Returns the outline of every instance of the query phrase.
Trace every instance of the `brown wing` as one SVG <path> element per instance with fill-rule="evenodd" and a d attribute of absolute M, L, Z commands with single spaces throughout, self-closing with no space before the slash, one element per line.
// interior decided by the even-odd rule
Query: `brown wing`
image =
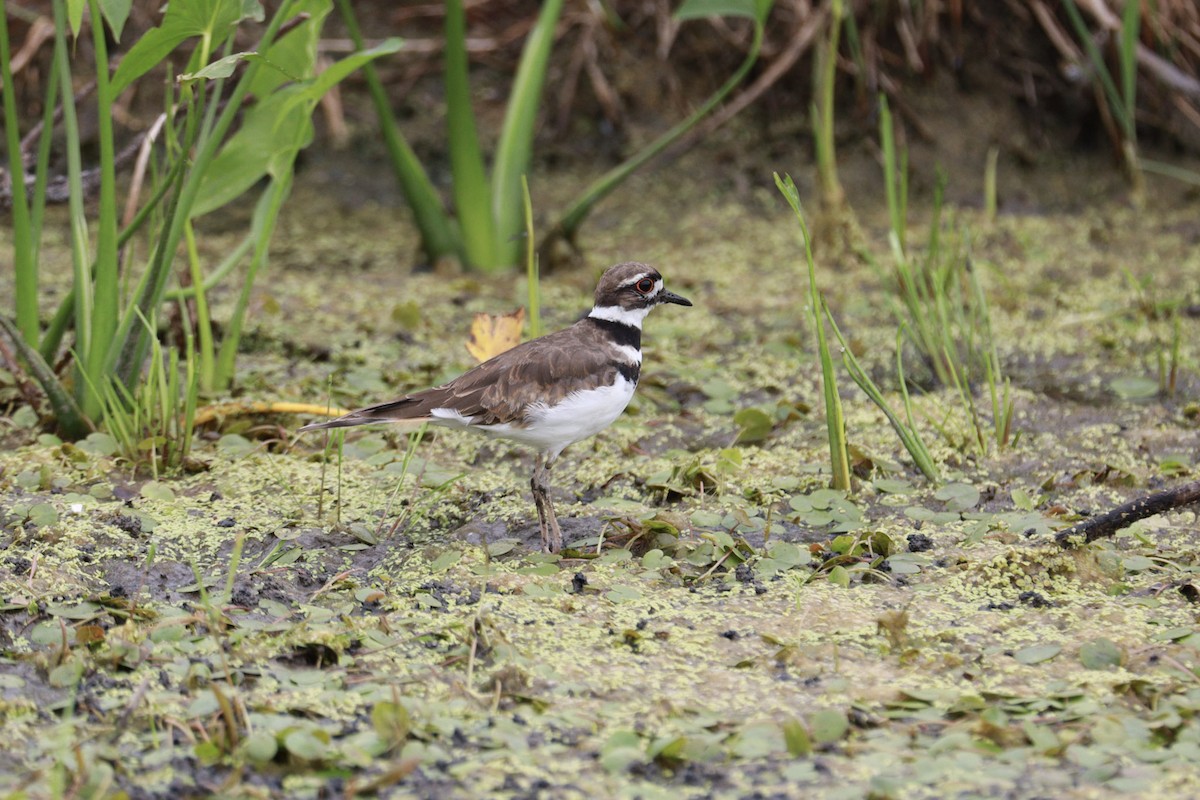
<path fill-rule="evenodd" d="M 522 344 L 479 365 L 444 385 L 408 395 L 393 401 L 361 409 L 339 418 L 306 426 L 302 430 L 340 427 L 392 421 L 427 419 L 435 408 L 454 409 L 478 425 L 513 422 L 520 423 L 529 404 L 540 401 L 552 404 L 573 392 L 591 386 L 598 379 L 604 384 L 612 384 L 619 369 L 607 347 L 591 338 L 591 333 L 578 324 Z"/>

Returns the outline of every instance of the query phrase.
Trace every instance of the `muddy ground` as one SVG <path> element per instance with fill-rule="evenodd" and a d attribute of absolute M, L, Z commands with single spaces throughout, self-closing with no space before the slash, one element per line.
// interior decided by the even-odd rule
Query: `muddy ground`
<path fill-rule="evenodd" d="M 26 409 L 0 421 L 0 790 L 30 797 L 847 797 L 1189 796 L 1200 793 L 1200 643 L 1196 509 L 1154 517 L 1083 549 L 1063 552 L 1048 534 L 1139 494 L 1196 479 L 1200 463 L 1200 211 L 1196 196 L 1152 176 L 1149 206 L 1134 210 L 1106 153 L 1061 154 L 1035 171 L 1002 161 L 1000 217 L 981 214 L 982 145 L 963 145 L 951 163 L 943 235 L 968 250 L 989 302 L 997 352 L 1015 404 L 1011 439 L 997 443 L 986 386 L 971 387 L 984 436 L 977 444 L 960 393 L 934 382 L 909 347 L 916 422 L 942 474 L 936 485 L 920 475 L 881 412 L 840 375 L 856 485 L 850 493 L 829 492 L 828 449 L 802 249 L 795 220 L 770 181 L 770 170 L 793 172 L 805 201 L 815 203 L 812 168 L 799 141 L 743 168 L 735 133 L 722 133 L 683 160 L 634 179 L 585 226 L 583 263 L 543 276 L 546 326 L 565 326 L 587 308 L 598 272 L 622 259 L 652 262 L 695 307 L 658 309 L 647 321 L 642 385 L 629 410 L 611 429 L 566 451 L 553 487 L 569 548 L 561 557 L 538 553 L 528 452 L 458 432 L 356 431 L 327 459 L 320 437 L 295 437 L 306 416 L 232 417 L 201 432 L 188 470 L 153 477 L 117 455 L 104 437 L 62 444 Z M 471 365 L 464 345 L 472 312 L 509 312 L 525 300 L 524 278 L 426 269 L 395 189 L 359 160 L 379 146 L 366 140 L 354 154 L 312 156 L 303 171 L 255 298 L 236 393 L 242 399 L 359 405 L 443 381 Z M 849 251 L 817 250 L 817 280 L 857 356 L 899 409 L 885 213 L 871 147 L 846 153 L 846 186 L 875 266 Z M 926 241 L 934 153 L 914 154 L 913 252 Z M 561 168 L 532 181 L 535 206 L 558 209 L 591 175 Z M 201 231 L 202 255 L 214 264 L 242 231 L 236 212 Z M 212 298 L 219 320 L 233 305 L 236 289 L 222 286 Z M 66 279 L 62 241 L 46 245 Z"/>

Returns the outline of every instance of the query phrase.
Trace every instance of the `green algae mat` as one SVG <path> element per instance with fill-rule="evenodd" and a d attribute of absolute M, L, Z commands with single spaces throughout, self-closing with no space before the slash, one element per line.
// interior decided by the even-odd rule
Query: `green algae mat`
<path fill-rule="evenodd" d="M 783 204 L 765 194 L 759 214 L 698 192 L 687 205 L 645 204 L 599 219 L 586 266 L 545 276 L 542 291 L 547 326 L 566 325 L 587 307 L 597 271 L 622 259 L 652 262 L 696 307 L 647 320 L 642 384 L 632 406 L 613 428 L 568 450 L 556 470 L 555 495 L 569 549 L 554 557 L 538 552 L 527 452 L 457 432 L 368 430 L 351 434 L 340 449 L 292 435 L 306 418 L 236 417 L 202 431 L 184 471 L 153 476 L 122 459 L 107 435 L 67 444 L 43 432 L 27 408 L 0 424 L 0 797 L 630 797 L 1182 797 L 1200 794 L 1200 528 L 1194 507 L 1146 519 L 1109 538 L 1069 551 L 1053 543 L 1053 532 L 1140 495 L 1196 479 L 1200 460 L 1200 253 L 1194 213 L 1111 209 L 1076 217 L 965 219 L 1016 409 L 1008 446 L 968 447 L 955 391 L 932 386 L 913 397 L 918 422 L 944 479 L 934 486 L 920 476 L 879 411 L 846 379 L 842 391 L 856 483 L 851 492 L 832 492 L 802 253 Z M 354 406 L 439 382 L 471 364 L 463 346 L 472 312 L 510 312 L 526 296 L 523 281 L 396 269 L 396 253 L 413 244 L 376 235 L 395 225 L 383 210 L 366 208 L 353 217 L 312 213 L 292 216 L 259 291 L 242 361 L 241 397 Z M 891 395 L 896 327 L 886 311 L 887 282 L 858 260 L 829 263 L 817 252 L 818 280 L 859 358 Z M 225 245 L 218 231 L 201 239 L 216 254 Z"/>

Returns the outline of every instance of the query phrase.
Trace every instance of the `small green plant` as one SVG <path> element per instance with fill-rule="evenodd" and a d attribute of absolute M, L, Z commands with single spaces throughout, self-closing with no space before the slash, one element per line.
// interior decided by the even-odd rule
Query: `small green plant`
<path fill-rule="evenodd" d="M 500 136 L 488 170 L 480 144 L 470 96 L 465 17 L 462 0 L 448 0 L 445 6 L 445 77 L 448 149 L 453 179 L 454 217 L 449 214 L 422 164 L 400 131 L 385 90 L 374 68 L 367 64 L 364 73 L 397 179 L 414 215 L 429 261 L 452 257 L 471 268 L 487 272 L 507 271 L 519 265 L 522 222 L 522 181 L 529 171 L 535 124 L 556 27 L 564 0 L 545 0 L 527 38 L 506 108 Z M 678 21 L 713 15 L 750 17 L 756 28 L 750 52 L 731 78 L 693 114 L 587 188 L 552 227 L 541 248 L 559 239 L 573 241 L 577 230 L 594 205 L 625 181 L 631 174 L 678 139 L 715 108 L 746 75 L 757 60 L 761 47 L 765 20 L 774 0 L 687 0 L 674 16 Z M 360 49 L 365 45 L 350 0 L 338 0 L 338 7 L 352 39 Z"/>
<path fill-rule="evenodd" d="M 383 85 L 374 69 L 368 65 L 363 69 L 397 178 L 414 214 L 427 256 L 432 262 L 451 255 L 470 267 L 489 272 L 510 269 L 518 263 L 522 209 L 521 180 L 528 170 L 537 111 L 556 26 L 564 0 L 548 0 L 542 5 L 537 21 L 527 38 L 507 106 L 502 130 L 489 175 L 478 139 L 468 80 L 465 17 L 462 0 L 448 0 L 445 9 L 446 62 L 445 71 L 449 153 L 457 218 L 451 219 L 425 170 L 399 130 Z M 338 7 L 352 39 L 360 50 L 365 46 L 350 0 L 338 0 Z"/>
<path fill-rule="evenodd" d="M 313 135 L 310 117 L 319 99 L 331 87 L 370 59 L 399 48 L 397 40 L 345 59 L 316 76 L 316 44 L 331 0 L 283 0 L 265 27 L 254 52 L 233 52 L 233 35 L 243 21 L 262 21 L 259 4 L 230 0 L 167 4 L 160 25 L 144 33 L 109 74 L 106 28 L 119 42 L 129 4 L 82 0 L 54 0 L 54 64 L 46 108 L 61 104 L 67 169 L 74 286 L 43 332 L 38 317 L 38 250 L 45 202 L 46 165 L 54 128 L 47 123 L 41 132 L 31 200 L 20 190 L 25 184 L 17 119 L 10 91 L 4 95 L 9 164 L 14 180 L 16 323 L 0 323 L 8 337 L 21 339 L 16 348 L 47 395 L 62 433 L 78 439 L 105 416 L 113 420 L 112 398 L 135 400 L 156 332 L 143 323 L 154 317 L 169 293 L 173 257 L 181 241 L 187 244 L 193 285 L 174 296 L 197 298 L 198 383 L 205 391 L 228 387 L 233 378 L 236 352 L 253 281 L 266 260 L 277 214 L 289 191 L 295 159 Z M 148 200 L 125 229 L 119 231 L 112 106 L 125 89 L 190 45 L 183 74 L 166 82 L 161 142 L 149 142 L 151 184 Z M 202 274 L 191 222 L 245 193 L 267 178 L 244 253 L 252 254 L 233 315 L 217 350 L 204 294 L 213 282 Z M 94 224 L 86 216 L 82 147 L 74 96 L 69 32 L 80 33 L 85 9 L 89 10 L 95 55 L 95 95 L 99 150 L 99 194 Z M 48 365 L 55 362 L 67 331 L 73 329 L 73 379 L 64 384 Z M 134 247 L 125 247 L 125 264 L 119 263 L 121 249 L 139 235 L 145 236 L 144 263 L 138 273 Z M 0 73 L 6 86 L 12 86 L 9 59 L 3 56 Z"/>
<path fill-rule="evenodd" d="M 131 390 L 120 382 L 109 382 L 98 388 L 103 400 L 102 419 L 104 427 L 117 442 L 122 457 L 136 467 L 148 463 L 153 477 L 157 480 L 161 470 L 174 470 L 182 466 L 190 451 L 199 388 L 194 347 L 190 336 L 186 343 L 182 365 L 178 349 L 164 350 L 157 337 L 151 337 L 151 350 L 146 373 Z M 147 329 L 153 330 L 153 323 L 143 321 Z"/>
<path fill-rule="evenodd" d="M 851 481 L 843 411 L 825 328 L 827 313 L 823 299 L 817 287 L 815 267 L 810 234 L 803 212 L 796 187 L 790 175 L 781 176 L 776 172 L 774 176 L 777 187 L 793 210 L 799 223 L 808 270 L 810 305 L 817 335 L 818 355 L 822 373 L 822 381 L 832 475 L 831 488 L 849 491 L 851 487 Z"/>
<path fill-rule="evenodd" d="M 840 329 L 826 306 L 824 312 L 842 349 L 842 361 L 852 379 L 886 417 L 917 466 L 930 482 L 940 483 L 940 474 L 915 422 L 911 400 L 906 387 L 902 358 L 903 332 L 897 334 L 896 348 L 897 374 L 904 407 L 905 417 L 903 421 L 887 402 L 879 388 L 862 367 L 846 341 Z"/>
<path fill-rule="evenodd" d="M 896 148 L 891 114 L 885 97 L 880 96 L 880 136 L 884 159 L 884 177 L 891 227 L 889 239 L 898 298 L 890 303 L 900 329 L 921 355 L 940 385 L 955 389 L 966 417 L 970 440 L 980 452 L 986 451 L 988 437 L 974 399 L 974 385 L 982 381 L 988 388 L 993 424 L 992 439 L 1002 448 L 1010 441 L 1013 410 L 1010 382 L 1003 375 L 992 331 L 988 305 L 969 253 L 969 243 L 965 234 L 944 235 L 942 217 L 945 176 L 939 174 L 935 188 L 929 234 L 923 255 L 913 256 L 907 244 L 907 155 Z"/>

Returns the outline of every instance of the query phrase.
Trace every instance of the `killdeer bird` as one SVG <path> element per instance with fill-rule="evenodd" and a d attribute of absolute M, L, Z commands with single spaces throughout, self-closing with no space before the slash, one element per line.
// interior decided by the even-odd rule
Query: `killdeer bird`
<path fill-rule="evenodd" d="M 532 447 L 537 453 L 531 488 L 538 515 L 543 547 L 551 553 L 562 548 L 562 535 L 549 492 L 549 471 L 562 451 L 569 445 L 594 435 L 614 422 L 630 402 L 640 376 L 642 322 L 653 307 L 665 303 L 692 306 L 690 301 L 665 289 L 661 273 L 646 264 L 630 262 L 610 267 L 600 279 L 591 312 L 572 326 L 519 345 L 479 365 L 446 384 L 349 413 L 342 417 L 303 426 L 301 432 L 376 423 L 416 421 L 472 430 Z"/>

